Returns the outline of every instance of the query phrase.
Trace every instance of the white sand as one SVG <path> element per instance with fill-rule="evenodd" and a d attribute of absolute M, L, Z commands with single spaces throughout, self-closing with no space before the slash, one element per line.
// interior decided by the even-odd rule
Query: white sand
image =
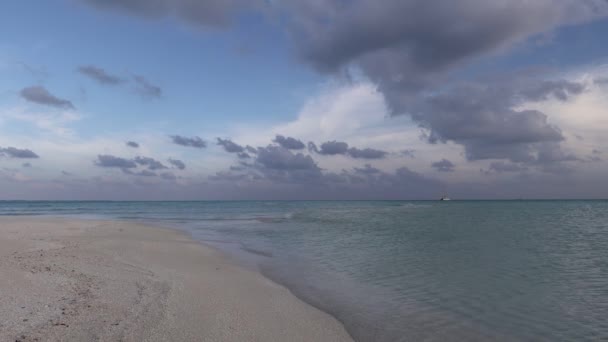
<path fill-rule="evenodd" d="M 194 241 L 179 232 L 130 223 L 63 219 L 2 217 L 0 221 L 0 341 L 352 341 L 343 326 L 332 317 L 299 300 L 286 289 L 253 271 L 240 267 L 217 252 Z"/>

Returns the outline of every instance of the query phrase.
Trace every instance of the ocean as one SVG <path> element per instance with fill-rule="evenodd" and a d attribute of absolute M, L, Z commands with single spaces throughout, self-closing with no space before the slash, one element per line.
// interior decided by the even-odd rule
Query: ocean
<path fill-rule="evenodd" d="M 48 202 L 0 201 L 0 215 L 41 215 L 93 219 L 134 220 L 183 230 L 202 242 L 212 245 L 287 287 L 298 297 L 338 318 L 357 341 L 556 341 L 608 340 L 608 201 L 313 201 L 157 202 Z"/>

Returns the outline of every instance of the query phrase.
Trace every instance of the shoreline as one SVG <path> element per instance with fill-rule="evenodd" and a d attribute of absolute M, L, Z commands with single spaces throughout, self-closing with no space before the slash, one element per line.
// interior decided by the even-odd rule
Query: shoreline
<path fill-rule="evenodd" d="M 191 341 L 353 341 L 344 326 L 335 318 L 298 298 L 285 287 L 265 277 L 262 273 L 243 267 L 214 247 L 192 239 L 187 233 L 176 229 L 125 221 L 72 219 L 35 216 L 0 216 L 0 272 L 4 275 L 0 281 L 0 340 L 28 341 L 91 340 L 156 341 L 172 340 Z"/>

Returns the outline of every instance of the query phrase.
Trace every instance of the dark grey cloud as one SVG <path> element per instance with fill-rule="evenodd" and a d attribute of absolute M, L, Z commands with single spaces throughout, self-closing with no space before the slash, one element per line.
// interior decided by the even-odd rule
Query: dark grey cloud
<path fill-rule="evenodd" d="M 170 159 L 172 158 L 168 159 L 168 162 L 172 165 L 180 170 L 182 170 L 186 169 L 186 165 L 183 161 L 175 159 Z"/>
<path fill-rule="evenodd" d="M 108 72 L 101 68 L 91 65 L 81 66 L 77 68 L 78 72 L 102 84 L 107 85 L 116 85 L 121 84 L 126 82 L 126 80 L 120 77 L 113 75 L 109 74 Z"/>
<path fill-rule="evenodd" d="M 145 166 L 150 170 L 158 170 L 167 169 L 168 167 L 163 164 L 159 161 L 149 157 L 143 157 L 139 156 L 133 159 L 133 161 L 139 165 L 144 166 Z"/>
<path fill-rule="evenodd" d="M 441 161 L 435 162 L 430 165 L 438 171 L 443 172 L 453 172 L 455 167 L 455 165 L 450 161 L 446 159 L 442 159 Z"/>
<path fill-rule="evenodd" d="M 246 151 L 250 154 L 257 154 L 257 149 L 251 146 L 247 145 L 246 147 Z"/>
<path fill-rule="evenodd" d="M 306 145 L 301 141 L 297 139 L 290 137 L 285 137 L 281 135 L 276 135 L 275 139 L 272 141 L 278 144 L 282 147 L 287 149 L 296 150 L 301 150 L 306 148 Z"/>
<path fill-rule="evenodd" d="M 569 24 L 605 16 L 608 11 L 608 6 L 604 0 L 581 1 L 574 3 L 568 0 L 524 1 L 496 1 L 462 0 L 455 2 L 432 2 L 421 0 L 387 0 L 380 2 L 372 0 L 346 1 L 321 0 L 316 2 L 285 1 L 292 14 L 292 32 L 302 57 L 321 70 L 335 70 L 350 62 L 360 62 L 365 72 L 372 76 L 385 77 L 392 73 L 394 81 L 406 86 L 415 83 L 422 83 L 433 75 L 494 52 L 507 48 L 536 34 L 548 31 L 562 24 Z"/>
<path fill-rule="evenodd" d="M 256 162 L 266 168 L 276 170 L 296 170 L 319 169 L 317 165 L 310 156 L 299 153 L 294 153 L 287 149 L 276 146 L 269 146 L 265 148 L 258 148 L 258 156 L 257 154 Z"/>
<path fill-rule="evenodd" d="M 174 174 L 170 172 L 165 172 L 160 174 L 160 177 L 165 180 L 176 180 L 177 178 L 178 177 Z"/>
<path fill-rule="evenodd" d="M 176 17 L 185 21 L 204 27 L 220 28 L 228 25 L 233 15 L 235 15 L 240 11 L 264 4 L 259 0 L 156 0 L 152 1 L 146 0 L 78 0 L 84 3 L 89 4 L 100 9 L 118 11 L 146 18 L 157 19 L 168 17 Z"/>
<path fill-rule="evenodd" d="M 580 94 L 585 90 L 585 86 L 583 84 L 564 80 L 550 80 L 548 81 L 542 81 L 523 86 L 519 94 L 515 93 L 516 95 L 520 95 L 524 101 L 541 101 L 550 99 L 552 97 L 562 101 L 567 101 L 571 96 Z"/>
<path fill-rule="evenodd" d="M 411 158 L 415 158 L 415 153 L 416 151 L 412 149 L 407 149 L 399 152 L 400 155 L 403 156 Z"/>
<path fill-rule="evenodd" d="M 247 159 L 251 158 L 251 155 L 245 152 L 242 152 L 237 154 L 238 158 L 243 159 Z"/>
<path fill-rule="evenodd" d="M 229 153 L 242 153 L 246 150 L 245 149 L 244 147 L 240 145 L 235 143 L 229 139 L 227 139 L 217 138 L 217 145 L 222 146 L 225 151 Z"/>
<path fill-rule="evenodd" d="M 368 148 L 362 149 L 354 148 L 354 147 L 348 149 L 348 155 L 356 159 L 380 159 L 385 158 L 388 154 L 387 152 L 380 150 Z"/>
<path fill-rule="evenodd" d="M 136 92 L 142 96 L 148 98 L 160 98 L 162 95 L 162 91 L 161 87 L 152 83 L 144 77 L 136 74 L 133 78 L 135 85 Z"/>
<path fill-rule="evenodd" d="M 440 93 L 428 96 L 420 102 L 413 104 L 411 116 L 423 127 L 429 130 L 428 141 L 434 143 L 451 141 L 464 146 L 466 155 L 469 160 L 491 159 L 506 159 L 516 162 L 538 162 L 536 156 L 549 145 L 556 147 L 564 138 L 559 128 L 549 123 L 546 114 L 539 111 L 515 109 L 520 104 L 530 101 L 542 101 L 550 95 L 561 101 L 565 101 L 581 92 L 583 88 L 578 84 L 564 81 L 556 82 L 538 82 L 528 79 L 516 79 L 497 83 L 486 84 L 478 83 L 457 84 Z"/>
<path fill-rule="evenodd" d="M 192 137 L 186 137 L 178 135 L 173 135 L 169 137 L 171 138 L 173 143 L 179 145 L 189 147 L 197 148 L 201 149 L 206 147 L 207 146 L 206 142 L 199 137 L 198 136 Z"/>
<path fill-rule="evenodd" d="M 215 174 L 209 177 L 210 180 L 218 182 L 232 182 L 253 181 L 252 173 L 237 173 L 229 171 L 220 171 Z"/>
<path fill-rule="evenodd" d="M 241 162 L 240 166 L 248 170 L 251 177 L 269 180 L 274 182 L 283 183 L 318 183 L 322 176 L 322 172 L 320 168 L 312 158 L 311 156 L 300 153 L 295 153 L 283 147 L 270 145 L 266 147 L 261 147 L 257 149 L 258 152 L 251 164 Z"/>
<path fill-rule="evenodd" d="M 514 163 L 498 162 L 492 162 L 489 167 L 488 172 L 489 173 L 508 173 L 523 172 L 528 170 L 528 168 L 519 164 Z"/>
<path fill-rule="evenodd" d="M 137 176 L 150 177 L 155 177 L 158 175 L 154 172 L 149 170 L 142 170 L 139 172 L 133 174 Z"/>
<path fill-rule="evenodd" d="M 75 108 L 71 101 L 64 99 L 59 98 L 53 95 L 45 88 L 41 86 L 32 86 L 24 88 L 20 91 L 21 97 L 30 102 L 59 108 L 74 109 Z"/>
<path fill-rule="evenodd" d="M 128 141 L 127 143 L 126 141 L 126 145 L 129 147 L 135 148 L 139 148 L 141 146 L 136 142 L 132 141 Z"/>
<path fill-rule="evenodd" d="M 21 149 L 13 147 L 8 147 L 4 148 L 0 147 L 0 157 L 7 157 L 19 159 L 38 159 L 39 157 L 37 154 L 32 151 L 28 149 Z"/>
<path fill-rule="evenodd" d="M 370 164 L 366 164 L 363 168 L 354 168 L 355 173 L 367 175 L 371 175 L 380 174 L 382 171 L 376 168 L 371 166 Z"/>
<path fill-rule="evenodd" d="M 351 147 L 345 142 L 333 141 L 329 141 L 320 145 L 320 149 L 312 142 L 308 142 L 308 148 L 310 152 L 314 152 L 323 155 L 333 156 L 334 155 L 346 155 L 356 159 L 381 159 L 386 157 L 389 153 L 384 151 L 370 148 L 358 149 L 360 148 Z"/>
<path fill-rule="evenodd" d="M 121 168 L 122 172 L 129 175 L 133 176 L 142 177 L 156 177 L 159 175 L 153 171 L 146 169 L 145 169 L 138 171 L 134 171 L 133 169 L 125 168 Z"/>
<path fill-rule="evenodd" d="M 593 156 L 592 155 L 589 159 L 589 161 L 594 162 L 601 162 L 604 160 L 601 157 Z"/>
<path fill-rule="evenodd" d="M 594 81 L 595 84 L 602 85 L 608 85 L 608 77 L 603 77 L 601 78 L 596 78 Z"/>
<path fill-rule="evenodd" d="M 23 168 L 31 168 L 32 166 L 32 164 L 28 162 L 24 163 L 22 165 Z"/>
<path fill-rule="evenodd" d="M 242 164 L 237 167 L 231 167 L 229 171 L 221 171 L 208 178 L 211 183 L 219 182 L 224 187 L 235 184 L 241 190 L 241 198 L 244 193 L 264 194 L 281 198 L 319 199 L 324 198 L 435 198 L 441 189 L 441 182 L 425 177 L 404 167 L 398 169 L 392 173 L 382 171 L 368 164 L 361 168 L 355 168 L 352 172 L 344 170 L 338 173 L 332 172 L 323 172 L 310 156 L 303 155 L 278 146 L 270 146 L 259 149 L 261 158 L 256 158 L 252 164 Z"/>
<path fill-rule="evenodd" d="M 130 169 L 137 168 L 137 163 L 133 160 L 131 160 L 111 155 L 98 155 L 96 160 L 95 165 L 106 168 L 111 168 Z"/>
<path fill-rule="evenodd" d="M 149 177 L 155 177 L 159 175 L 155 171 L 168 169 L 169 168 L 154 158 L 138 156 L 132 159 L 128 159 L 111 155 L 98 155 L 97 160 L 94 162 L 97 166 L 105 168 L 113 168 L 120 169 L 123 173 L 134 176 Z M 139 166 L 143 168 L 138 169 Z"/>
<path fill-rule="evenodd" d="M 229 170 L 232 171 L 243 171 L 249 166 L 239 165 L 233 166 L 235 165 L 231 166 L 230 166 Z"/>
<path fill-rule="evenodd" d="M 318 151 L 319 154 L 324 155 L 343 155 L 347 154 L 348 150 L 348 144 L 344 142 L 333 141 L 330 141 L 323 143 L 320 145 L 320 149 Z"/>

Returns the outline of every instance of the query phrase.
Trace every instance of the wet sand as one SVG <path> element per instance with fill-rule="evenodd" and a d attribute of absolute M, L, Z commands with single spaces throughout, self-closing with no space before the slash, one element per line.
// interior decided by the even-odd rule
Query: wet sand
<path fill-rule="evenodd" d="M 352 341 L 342 325 L 331 316 L 299 300 L 286 289 L 254 271 L 239 266 L 214 249 L 201 245 L 180 232 L 125 222 L 19 217 L 0 217 L 0 341 Z"/>

